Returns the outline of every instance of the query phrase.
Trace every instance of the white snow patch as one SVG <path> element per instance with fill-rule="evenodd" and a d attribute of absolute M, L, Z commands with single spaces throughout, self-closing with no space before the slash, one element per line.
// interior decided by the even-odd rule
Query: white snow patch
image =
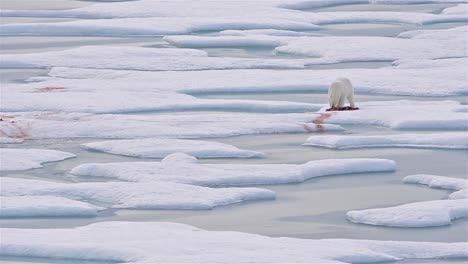
<path fill-rule="evenodd" d="M 445 15 L 453 15 L 468 16 L 468 4 L 458 4 L 458 5 L 451 7 L 445 8 L 441 13 Z"/>
<path fill-rule="evenodd" d="M 9 217 L 47 217 L 70 216 L 96 216 L 98 211 L 104 208 L 87 203 L 60 197 L 50 196 L 0 196 L 0 218 Z"/>
<path fill-rule="evenodd" d="M 17 143 L 21 143 L 25 140 L 21 138 L 20 138 L 0 137 L 0 144 L 8 144 Z"/>
<path fill-rule="evenodd" d="M 42 167 L 41 163 L 61 161 L 67 159 L 75 157 L 75 155 L 71 153 L 53 150 L 39 149 L 22 149 L 0 148 L 0 171 L 12 171 L 27 170 Z"/>
<path fill-rule="evenodd" d="M 132 162 L 110 163 L 92 163 L 79 165 L 70 171 L 74 175 L 98 177 L 106 177 L 135 182 L 147 182 L 158 181 L 173 182 L 206 186 L 238 186 L 260 184 L 278 184 L 302 182 L 311 178 L 331 175 L 374 172 L 394 171 L 396 167 L 395 161 L 382 159 L 340 159 L 318 160 L 299 165 L 291 164 L 201 164 L 178 159 L 172 160 L 174 155 L 178 156 L 181 154 L 171 154 L 160 162 Z M 164 162 L 169 159 L 172 162 Z"/>
<path fill-rule="evenodd" d="M 207 231 L 183 224 L 156 222 L 120 222 L 102 222 L 71 229 L 21 229 L 3 228 L 0 256 L 19 257 L 38 257 L 58 260 L 65 259 L 143 263 L 191 263 L 195 260 L 199 263 L 331 263 L 370 263 L 394 261 L 405 259 L 468 258 L 467 243 L 410 242 L 404 241 L 383 241 L 336 239 L 313 240 L 315 239 L 275 238 L 246 233 L 219 231 Z"/>
<path fill-rule="evenodd" d="M 347 219 L 353 222 L 365 224 L 390 226 L 399 227 L 428 227 L 449 225 L 452 221 L 456 219 L 468 217 L 468 179 L 463 179 L 432 175 L 421 174 L 419 175 L 411 175 L 404 178 L 404 183 L 410 183 L 425 184 L 432 188 L 440 188 L 454 190 L 460 190 L 449 195 L 450 200 L 439 200 L 411 203 L 393 207 L 351 211 L 347 213 Z"/>
<path fill-rule="evenodd" d="M 202 210 L 211 209 L 217 206 L 225 205 L 247 201 L 275 199 L 275 193 L 269 190 L 257 188 L 210 188 L 176 183 L 155 181 L 142 183 L 116 182 L 70 183 L 60 183 L 21 179 L 9 178 L 0 178 L 3 196 L 29 196 L 22 199 L 23 206 L 32 206 L 36 204 L 35 199 L 38 196 L 51 196 L 84 201 L 97 204 L 106 208 L 133 209 L 153 209 Z M 72 214 L 76 211 L 72 203 L 70 213 Z M 63 204 L 64 210 L 66 210 L 67 204 Z M 43 212 L 36 212 L 39 214 Z"/>
<path fill-rule="evenodd" d="M 62 92 L 87 92 L 110 91 L 114 93 L 128 91 L 146 92 L 145 97 L 152 91 L 161 93 L 165 91 L 170 92 L 190 93 L 231 92 L 327 92 L 328 86 L 337 76 L 344 76 L 352 79 L 356 93 L 389 94 L 427 96 L 443 96 L 465 94 L 468 87 L 465 74 L 468 69 L 466 58 L 455 58 L 436 60 L 401 60 L 394 62 L 395 66 L 376 69 L 335 69 L 315 71 L 310 70 L 279 71 L 266 69 L 187 71 L 145 72 L 68 68 L 54 67 L 47 77 L 34 78 L 35 83 L 1 85 L 4 92 L 2 100 L 2 107 L 10 106 L 9 101 L 11 97 L 25 96 L 30 102 L 38 93 L 31 95 L 25 92 L 34 92 L 36 88 L 51 87 L 63 87 L 67 90 L 56 91 L 53 96 L 60 96 Z M 190 102 L 188 97 L 173 98 Z"/>
<path fill-rule="evenodd" d="M 188 154 L 197 158 L 248 158 L 263 157 L 264 153 L 240 149 L 231 145 L 216 142 L 176 139 L 158 139 L 151 138 L 147 139 L 120 140 L 93 142 L 80 145 L 86 149 L 128 156 L 148 158 L 163 158 L 170 154 L 180 152 Z"/>
<path fill-rule="evenodd" d="M 173 70 L 177 71 L 184 70 L 204 70 L 266 68 L 274 69 L 277 68 L 304 68 L 306 61 L 300 60 L 253 58 L 237 58 L 215 57 L 208 57 L 205 52 L 187 49 L 183 49 L 179 52 L 177 49 L 132 47 L 98 46 L 86 46 L 66 50 L 19 54 L 2 54 L 2 59 L 0 62 L 0 67 L 6 67 L 10 68 L 21 67 L 43 68 L 46 67 L 70 67 L 94 69 L 113 69 L 128 70 L 161 71 Z"/>
<path fill-rule="evenodd" d="M 416 175 L 411 175 L 404 178 L 403 181 L 406 183 L 417 184 L 421 184 L 426 185 L 432 188 L 439 188 L 453 190 L 459 190 L 468 189 L 468 179 L 456 178 L 449 177 L 443 176 L 432 175 L 422 174 Z"/>
<path fill-rule="evenodd" d="M 340 126 L 331 124 L 319 124 L 309 123 L 321 116 L 315 113 L 295 114 L 270 114 L 224 113 L 183 114 L 177 115 L 170 114 L 148 115 L 98 115 L 82 113 L 48 112 L 24 112 L 15 114 L 15 130 L 9 131 L 11 125 L 7 122 L 0 122 L 0 131 L 9 132 L 9 136 L 14 137 L 23 131 L 27 131 L 30 138 L 73 138 L 80 137 L 103 138 L 147 138 L 151 137 L 158 138 L 197 138 L 224 137 L 251 134 L 294 133 L 341 131 L 345 130 Z"/>
<path fill-rule="evenodd" d="M 457 133 L 441 133 L 419 134 L 405 134 L 389 135 L 363 136 L 345 135 L 347 136 L 339 135 L 313 136 L 309 137 L 304 145 L 324 147 L 338 149 L 366 148 L 385 147 L 398 147 L 421 148 L 457 149 L 468 149 L 468 134 L 464 132 Z"/>
<path fill-rule="evenodd" d="M 440 200 L 421 202 L 412 203 L 393 207 L 363 210 L 359 211 L 351 211 L 347 213 L 347 219 L 353 222 L 374 225 L 380 225 L 398 227 L 421 227 L 442 226 L 451 224 L 451 221 L 460 218 L 468 217 L 468 199 L 457 199 L 455 200 Z"/>
<path fill-rule="evenodd" d="M 464 130 L 468 129 L 468 122 L 466 122 L 467 114 L 462 112 L 457 112 L 461 103 L 453 101 L 417 101 L 402 100 L 398 101 L 372 102 L 358 103 L 360 110 L 354 111 L 330 112 L 334 115 L 324 121 L 327 123 L 342 125 L 379 125 L 401 130 L 427 129 L 438 130 Z M 359 102 L 359 98 L 355 99 Z"/>

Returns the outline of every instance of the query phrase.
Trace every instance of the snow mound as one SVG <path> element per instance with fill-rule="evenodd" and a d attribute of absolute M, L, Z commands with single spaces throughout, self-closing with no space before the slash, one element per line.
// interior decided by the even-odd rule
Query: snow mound
<path fill-rule="evenodd" d="M 2 148 L 0 151 L 0 171 L 12 171 L 27 170 L 42 167 L 41 163 L 61 161 L 67 159 L 75 157 L 75 155 L 71 153 L 53 150 L 39 149 L 18 149 Z"/>
<path fill-rule="evenodd" d="M 454 200 L 440 200 L 412 203 L 393 207 L 372 209 L 357 211 L 351 211 L 347 213 L 347 217 L 351 222 L 375 225 L 380 225 L 398 227 L 423 227 L 442 226 L 451 224 L 452 220 L 460 218 L 468 217 L 468 199 L 458 199 Z"/>
<path fill-rule="evenodd" d="M 432 175 L 422 174 L 417 175 L 411 175 L 404 178 L 403 180 L 405 183 L 420 184 L 426 185 L 432 188 L 437 188 L 453 190 L 457 190 L 468 189 L 468 179 L 455 178 L 443 176 Z"/>
<path fill-rule="evenodd" d="M 71 216 L 96 216 L 98 211 L 104 208 L 87 203 L 60 197 L 50 196 L 0 196 L 0 218 L 11 217 L 48 217 Z"/>
<path fill-rule="evenodd" d="M 334 239 L 316 240 L 312 239 L 274 238 L 240 232 L 208 231 L 182 224 L 158 222 L 119 222 L 102 222 L 70 229 L 20 229 L 6 228 L 2 229 L 2 242 L 0 256 L 37 258 L 38 257 L 58 260 L 73 259 L 79 261 L 91 260 L 95 261 L 143 263 L 191 263 L 195 260 L 200 263 L 332 263 L 370 263 L 396 261 L 406 259 L 468 258 L 467 243 L 408 242 L 404 241 L 385 241 Z M 157 248 L 165 250 L 153 250 Z M 39 242 L 38 237 L 42 238 Z"/>
<path fill-rule="evenodd" d="M 451 7 L 445 8 L 441 13 L 441 14 L 448 15 L 453 15 L 468 16 L 468 4 L 458 4 L 458 5 Z"/>
<path fill-rule="evenodd" d="M 329 148 L 340 149 L 365 148 L 380 147 L 399 147 L 422 148 L 456 149 L 468 149 L 468 134 L 464 132 L 458 133 L 442 133 L 420 134 L 407 134 L 389 135 L 367 136 L 343 136 L 339 135 L 317 136 L 313 136 L 309 137 L 304 145 L 325 147 Z"/>
<path fill-rule="evenodd" d="M 128 156 L 150 158 L 163 158 L 172 153 L 182 152 L 198 158 L 247 158 L 262 157 L 265 155 L 258 152 L 240 149 L 231 145 L 216 142 L 176 139 L 158 139 L 151 138 L 147 139 L 120 140 L 93 142 L 80 145 L 86 149 Z"/>
<path fill-rule="evenodd" d="M 2 196 L 12 196 L 11 200 L 15 200 L 17 196 L 24 196 L 21 201 L 21 206 L 30 207 L 37 206 L 36 197 L 49 196 L 91 202 L 107 208 L 132 209 L 160 209 L 183 210 L 205 210 L 219 206 L 249 201 L 275 199 L 275 193 L 269 190 L 257 188 L 211 188 L 167 182 L 159 182 L 155 181 L 142 183 L 112 182 L 75 183 L 70 184 L 11 178 L 1 178 Z M 52 214 L 60 209 L 63 213 L 67 210 L 72 214 L 76 213 L 78 202 L 76 203 L 61 203 L 63 208 L 51 206 L 49 214 Z M 38 214 L 45 213 L 32 211 L 31 214 Z M 13 207 L 11 214 L 16 213 Z M 15 209 L 22 210 L 21 207 Z"/>
<path fill-rule="evenodd" d="M 332 175 L 357 173 L 394 171 L 396 166 L 394 161 L 382 159 L 336 159 L 311 161 L 302 165 L 288 164 L 196 164 L 193 159 L 187 159 L 188 155 L 172 154 L 164 159 L 163 162 L 132 162 L 110 163 L 92 163 L 79 165 L 70 171 L 74 175 L 98 177 L 107 177 L 134 182 L 148 182 L 157 181 L 172 182 L 205 186 L 237 186 L 259 184 L 278 184 L 302 182 L 311 178 Z"/>

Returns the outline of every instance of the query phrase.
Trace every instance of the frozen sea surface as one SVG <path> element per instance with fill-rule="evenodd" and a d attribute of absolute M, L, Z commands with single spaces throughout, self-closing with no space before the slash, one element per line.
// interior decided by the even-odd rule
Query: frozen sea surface
<path fill-rule="evenodd" d="M 450 226 L 413 229 L 404 229 L 356 224 L 346 221 L 346 211 L 388 207 L 410 203 L 447 199 L 452 191 L 403 183 L 403 178 L 409 175 L 420 174 L 444 175 L 457 178 L 468 178 L 468 152 L 464 150 L 420 149 L 360 149 L 338 150 L 301 146 L 313 134 L 305 134 L 249 135 L 225 138 L 211 138 L 205 139 L 232 145 L 237 148 L 265 153 L 265 159 L 203 159 L 200 163 L 258 164 L 275 163 L 297 164 L 320 159 L 351 158 L 380 158 L 394 160 L 397 164 L 396 172 L 358 174 L 317 178 L 299 184 L 265 185 L 260 187 L 276 192 L 276 200 L 260 201 L 218 207 L 208 211 L 106 209 L 98 212 L 96 217 L 56 217 L 0 219 L 0 227 L 45 229 L 78 227 L 98 222 L 113 221 L 153 222 L 158 221 L 182 223 L 213 231 L 240 231 L 276 237 L 286 236 L 298 238 L 340 238 L 409 241 L 468 242 L 468 219 L 455 220 Z M 6 148 L 33 149 L 48 149 L 74 153 L 77 157 L 58 162 L 43 164 L 42 168 L 25 171 L 14 171 L 2 172 L 2 177 L 9 177 L 65 183 L 102 181 L 106 182 L 110 179 L 72 175 L 68 172 L 73 168 L 84 163 L 109 162 L 158 161 L 160 158 L 137 158 L 85 150 L 79 146 L 91 142 L 107 140 L 103 138 L 30 139 L 20 143 L 1 145 Z M 34 53 L 48 51 L 61 51 L 83 46 L 94 45 L 159 48 L 175 48 L 160 37 L 152 37 L 26 36 L 1 36 L 1 53 L 8 54 Z M 360 36 L 395 37 L 405 31 L 425 29 L 445 29 L 463 26 L 467 23 L 455 22 L 419 25 L 413 24 L 368 22 L 364 23 L 325 24 L 318 29 L 302 31 L 303 34 L 324 34 L 336 36 Z M 284 101 L 317 104 L 325 104 L 327 95 L 322 92 L 264 92 L 248 93 L 244 92 L 231 92 L 194 94 L 196 98 L 209 99 Z M 336 5 L 304 10 L 306 12 L 353 12 L 357 11 L 421 13 L 439 15 L 444 8 L 453 7 L 456 3 L 428 3 L 412 5 L 365 4 Z M 302 56 L 274 53 L 273 48 L 241 47 L 231 48 L 203 48 L 209 57 L 302 59 Z M 66 9 L 90 6 L 94 2 L 112 2 L 108 1 L 83 1 L 61 0 L 25 1 L 3 0 L 1 9 Z M 442 97 L 383 95 L 369 93 L 356 95 L 358 102 L 409 100 L 431 101 L 438 100 L 452 100 L 467 105 L 468 96 L 464 94 Z M 0 69 L 0 83 L 23 84 L 29 77 L 45 77 L 50 69 L 6 69 Z M 307 70 L 340 69 L 378 69 L 390 66 L 391 61 L 345 62 L 324 65 L 308 65 Z M 56 23 L 84 20 L 80 18 L 25 17 L 2 18 L 0 23 L 4 25 L 20 23 Z M 346 130 L 355 135 L 390 135 L 401 133 L 388 128 L 365 125 L 345 125 Z M 0 263 L 64 263 L 58 260 L 35 258 L 0 257 Z M 467 260 L 413 260 L 404 260 L 398 263 L 463 263 Z M 192 112 L 155 113 L 150 111 L 145 115 L 170 117 Z M 194 34 L 200 36 L 214 36 L 217 32 L 207 31 Z M 77 261 L 67 260 L 67 263 L 108 263 L 112 262 Z M 208 110 L 193 112 L 217 114 L 222 112 Z M 417 133 L 445 133 L 440 131 L 423 130 Z"/>

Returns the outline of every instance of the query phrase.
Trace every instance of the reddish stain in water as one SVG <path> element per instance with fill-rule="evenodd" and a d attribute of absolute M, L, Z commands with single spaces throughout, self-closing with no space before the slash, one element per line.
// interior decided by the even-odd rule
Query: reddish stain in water
<path fill-rule="evenodd" d="M 54 91 L 61 90 L 65 90 L 65 88 L 63 87 L 42 87 L 44 88 L 39 88 L 35 89 L 34 93 L 41 93 Z"/>
<path fill-rule="evenodd" d="M 325 132 L 325 129 L 323 125 L 324 121 L 334 115 L 334 113 L 315 113 L 319 115 L 319 116 L 309 122 L 312 123 L 316 125 L 317 131 L 318 132 L 320 133 Z M 303 125 L 304 129 L 308 132 L 310 133 L 315 132 L 306 125 Z"/>

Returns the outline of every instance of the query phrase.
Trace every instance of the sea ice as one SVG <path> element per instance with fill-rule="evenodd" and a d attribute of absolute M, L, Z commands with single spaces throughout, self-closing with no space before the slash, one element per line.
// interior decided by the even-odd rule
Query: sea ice
<path fill-rule="evenodd" d="M 263 68 L 267 69 L 288 68 L 304 68 L 306 60 L 292 60 L 277 58 L 242 58 L 208 57 L 204 52 L 187 49 L 183 49 L 179 52 L 175 49 L 135 47 L 89 46 L 85 46 L 66 50 L 19 54 L 2 54 L 1 67 L 16 68 L 39 68 L 60 66 L 93 69 L 111 69 L 152 71 L 209 70 L 232 69 L 242 69 Z"/>
<path fill-rule="evenodd" d="M 17 205 L 16 209 L 21 210 L 26 207 L 32 207 L 38 204 L 36 197 L 50 196 L 83 201 L 97 204 L 105 208 L 135 209 L 207 210 L 219 206 L 249 201 L 275 199 L 275 193 L 269 190 L 257 188 L 212 188 L 167 182 L 160 182 L 156 181 L 141 183 L 117 182 L 58 183 L 34 180 L 10 178 L 2 177 L 0 181 L 2 188 L 2 196 L 9 197 L 12 204 Z M 64 214 L 68 211 L 72 215 L 76 215 L 78 205 L 85 206 L 77 203 L 60 203 L 63 207 L 54 207 L 50 205 L 50 215 L 55 212 Z M 38 209 L 38 211 L 31 211 L 29 216 L 41 216 L 44 212 Z M 47 200 L 43 200 L 42 204 L 46 207 Z M 21 200 L 14 200 L 19 196 L 23 196 Z M 10 214 L 15 213 L 13 208 Z"/>
<path fill-rule="evenodd" d="M 468 134 L 464 132 L 459 132 L 455 133 L 441 133 L 419 134 L 407 134 L 385 135 L 378 135 L 374 136 L 370 135 L 363 136 L 353 135 L 337 135 L 315 136 L 309 137 L 304 145 L 316 146 L 339 149 L 365 148 L 382 147 L 399 147 L 422 148 L 458 149 L 468 149 Z"/>
<path fill-rule="evenodd" d="M 139 92 L 146 92 L 145 97 L 152 91 L 160 93 L 164 91 L 193 94 L 197 93 L 250 92 L 327 92 L 328 86 L 337 76 L 343 76 L 351 79 L 357 93 L 427 96 L 444 96 L 465 94 L 468 87 L 466 80 L 467 63 L 465 58 L 453 58 L 436 60 L 411 60 L 407 59 L 394 62 L 395 66 L 375 69 L 354 69 L 304 70 L 284 71 L 261 69 L 231 70 L 183 71 L 152 72 L 138 71 L 103 70 L 54 67 L 47 77 L 33 78 L 37 82 L 22 84 L 2 84 L 3 92 L 2 107 L 13 108 L 9 102 L 14 97 L 27 96 L 29 101 L 33 99 L 35 95 L 40 96 L 36 90 L 47 87 L 63 87 L 63 90 L 53 90 L 55 96 L 59 96 L 63 92 L 89 92 L 108 91 L 113 93 L 126 91 Z M 180 100 L 191 102 L 188 97 L 180 97 Z"/>
<path fill-rule="evenodd" d="M 374 225 L 380 225 L 398 227 L 423 227 L 442 226 L 451 224 L 452 220 L 460 218 L 468 217 L 468 199 L 458 199 L 454 200 L 439 200 L 411 203 L 393 207 L 363 210 L 357 211 L 349 211 L 347 214 L 347 219 L 353 222 Z"/>
<path fill-rule="evenodd" d="M 87 260 L 126 263 L 295 263 L 368 263 L 387 262 L 408 259 L 429 259 L 468 258 L 468 243 L 451 243 L 361 240 L 339 239 L 328 239 L 320 240 L 287 238 L 289 237 L 274 238 L 240 232 L 208 231 L 182 224 L 158 222 L 123 222 L 102 222 L 70 229 L 23 229 L 3 228 L 0 252 L 1 257 L 20 257 L 83 261 Z"/>
<path fill-rule="evenodd" d="M 104 177 L 115 178 L 121 180 L 135 182 L 142 182 L 163 181 L 206 186 L 240 186 L 260 184 L 273 184 L 296 183 L 304 181 L 311 178 L 331 175 L 374 172 L 394 171 L 396 167 L 395 161 L 383 159 L 339 159 L 317 160 L 298 165 L 294 164 L 201 164 L 196 162 L 193 157 L 182 153 L 176 153 L 168 156 L 160 162 L 132 162 L 110 163 L 92 163 L 79 165 L 71 170 L 72 174 L 81 176 Z"/>
<path fill-rule="evenodd" d="M 0 122 L 0 130 L 9 137 L 19 137 L 23 133 L 27 133 L 28 137 L 33 139 L 46 138 L 73 138 L 80 137 L 103 138 L 146 138 L 150 137 L 161 138 L 195 138 L 224 137 L 251 134 L 294 133 L 320 133 L 330 131 L 344 131 L 342 127 L 338 125 L 321 123 L 321 114 L 314 113 L 298 114 L 266 114 L 234 113 L 209 113 L 172 115 L 174 114 L 144 115 L 98 115 L 83 113 L 45 112 L 16 112 L 13 119 L 16 128 L 12 131 L 10 122 Z"/>
<path fill-rule="evenodd" d="M 456 178 L 442 176 L 423 174 L 419 174 L 417 175 L 411 175 L 404 178 L 403 181 L 406 183 L 419 184 L 423 184 L 428 186 L 432 188 L 439 188 L 453 190 L 459 190 L 468 189 L 468 179 Z"/>
<path fill-rule="evenodd" d="M 463 179 L 432 175 L 421 174 L 419 175 L 411 175 L 404 178 L 404 183 L 413 183 L 424 184 L 434 188 L 440 188 L 460 191 L 451 194 L 448 200 L 437 200 L 411 203 L 393 207 L 351 211 L 347 213 L 347 219 L 353 222 L 365 224 L 390 226 L 399 227 L 428 227 L 449 225 L 455 219 L 468 217 L 468 197 L 467 193 L 468 187 L 468 179 Z"/>
<path fill-rule="evenodd" d="M 54 150 L 40 149 L 22 149 L 0 148 L 0 171 L 13 171 L 26 170 L 43 167 L 42 166 L 43 163 L 50 162 L 61 161 L 66 159 L 75 157 L 75 155 L 71 153 Z"/>
<path fill-rule="evenodd" d="M 70 216 L 95 216 L 99 210 L 104 208 L 87 203 L 73 200 L 61 197 L 51 196 L 0 196 L 0 218 L 9 217 L 47 217 Z"/>
<path fill-rule="evenodd" d="M 150 138 L 146 139 L 116 140 L 93 142 L 83 144 L 80 146 L 86 149 L 128 156 L 148 158 L 163 158 L 170 154 L 180 152 L 199 158 L 249 158 L 262 157 L 265 155 L 259 152 L 240 149 L 234 146 L 222 143 L 205 141 L 174 139 L 159 139 Z"/>
<path fill-rule="evenodd" d="M 437 14 L 397 12 L 314 12 L 298 11 L 306 7 L 320 7 L 341 4 L 349 4 L 349 1 L 245 1 L 241 4 L 230 1 L 185 1 L 182 9 L 176 2 L 144 0 L 143 1 L 108 3 L 100 3 L 81 8 L 66 10 L 0 10 L 3 17 L 27 16 L 34 17 L 100 18 L 53 23 L 27 23 L 9 24 L 0 26 L 1 34 L 6 35 L 59 35 L 64 36 L 77 35 L 110 36 L 191 34 L 195 32 L 248 29 L 308 30 L 319 29 L 317 25 L 345 23 L 399 23 L 422 24 L 467 21 L 467 17 L 457 12 Z M 353 1 L 353 3 L 375 3 L 375 1 Z M 396 1 L 385 1 L 390 4 Z"/>

